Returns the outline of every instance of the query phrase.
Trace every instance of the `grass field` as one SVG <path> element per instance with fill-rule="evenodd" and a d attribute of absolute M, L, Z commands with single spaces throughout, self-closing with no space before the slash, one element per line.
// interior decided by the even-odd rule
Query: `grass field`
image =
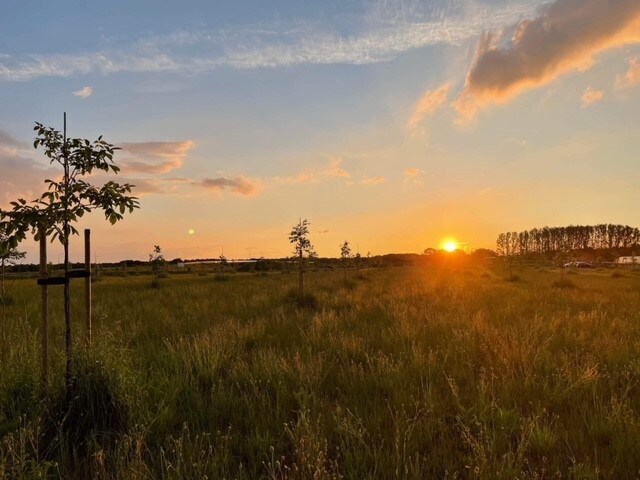
<path fill-rule="evenodd" d="M 61 289 L 52 290 L 52 386 L 45 396 L 39 386 L 39 293 L 34 280 L 19 280 L 9 287 L 14 302 L 2 310 L 2 362 L 0 366 L 0 478 L 323 479 L 447 479 L 462 478 L 499 479 L 530 478 L 610 479 L 640 478 L 640 274 L 629 270 L 613 277 L 611 270 L 577 272 L 565 276 L 566 284 L 553 284 L 561 278 L 558 270 L 529 268 L 516 271 L 520 281 L 505 282 L 506 272 L 485 267 L 463 266 L 455 268 L 396 268 L 367 270 L 344 285 L 341 271 L 308 273 L 308 289 L 318 301 L 315 307 L 298 308 L 290 293 L 298 281 L 295 274 L 174 275 L 161 280 L 160 288 L 150 288 L 150 276 L 105 277 L 94 284 L 94 344 L 90 350 L 83 344 L 82 282 L 73 290 L 78 380 L 74 407 L 66 417 L 55 416 L 63 394 L 64 347 Z"/>

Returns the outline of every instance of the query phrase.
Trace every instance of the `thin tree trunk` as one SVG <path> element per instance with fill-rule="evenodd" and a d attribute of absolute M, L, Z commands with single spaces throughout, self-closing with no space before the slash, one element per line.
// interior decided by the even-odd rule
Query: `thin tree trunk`
<path fill-rule="evenodd" d="M 5 259 L 3 258 L 0 262 L 0 296 L 4 304 L 5 294 L 6 294 L 5 289 Z"/>
<path fill-rule="evenodd" d="M 299 258 L 299 293 L 301 300 L 304 296 L 304 281 L 303 260 L 303 253 L 302 249 L 300 249 Z"/>
<path fill-rule="evenodd" d="M 49 331 L 48 291 L 48 285 L 41 285 L 41 300 L 42 316 L 41 321 L 42 339 L 42 374 L 41 378 L 43 390 L 46 392 L 49 382 L 49 341 L 48 337 Z M 45 229 L 41 228 L 40 233 L 39 247 L 40 255 L 40 277 L 44 279 L 48 277 L 47 266 L 47 241 Z"/>
<path fill-rule="evenodd" d="M 64 125 L 63 150 L 65 175 L 64 180 L 65 184 L 64 219 L 63 227 L 64 235 L 64 275 L 65 279 L 64 288 L 65 337 L 66 367 L 65 377 L 68 395 L 71 391 L 72 367 L 73 362 L 72 357 L 72 333 L 70 303 L 69 254 L 69 238 L 70 232 L 68 214 L 69 182 L 70 183 L 66 144 L 66 111 L 64 114 Z"/>
<path fill-rule="evenodd" d="M 0 359 L 3 366 L 7 364 L 7 348 L 5 324 L 6 320 L 5 303 L 4 271 L 4 267 L 5 259 L 2 259 L 1 263 L 1 289 L 0 300 L 2 311 L 2 316 L 0 320 L 0 334 L 1 344 L 0 346 L 1 350 Z M 2 375 L 4 369 L 0 368 L 0 378 Z"/>
<path fill-rule="evenodd" d="M 65 278 L 64 289 L 64 303 L 65 325 L 65 339 L 66 367 L 65 378 L 67 387 L 71 387 L 72 369 L 72 332 L 71 323 L 70 300 L 70 296 L 69 261 L 69 241 L 68 237 L 69 231 L 68 224 L 65 224 L 65 231 L 64 256 L 64 274 Z"/>

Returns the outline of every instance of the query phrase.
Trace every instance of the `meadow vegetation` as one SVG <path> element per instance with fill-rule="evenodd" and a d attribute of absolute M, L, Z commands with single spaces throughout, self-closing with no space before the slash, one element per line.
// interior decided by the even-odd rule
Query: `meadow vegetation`
<path fill-rule="evenodd" d="M 52 385 L 46 394 L 39 386 L 39 295 L 34 279 L 17 280 L 10 285 L 11 304 L 1 309 L 0 418 L 0 478 L 195 479 L 392 479 L 635 478 L 640 474 L 640 273 L 631 270 L 613 279 L 611 270 L 578 272 L 571 277 L 572 288 L 556 288 L 561 276 L 557 269 L 516 267 L 518 282 L 509 282 L 506 268 L 467 264 L 436 267 L 401 267 L 364 270 L 345 284 L 342 271 L 309 271 L 304 285 L 310 304 L 295 301 L 296 273 L 200 275 L 170 275 L 152 289 L 149 276 L 102 277 L 94 286 L 94 335 L 91 349 L 78 340 L 73 401 L 64 401 L 64 332 L 62 291 L 51 290 Z M 76 339 L 83 338 L 81 285 L 73 304 Z"/>

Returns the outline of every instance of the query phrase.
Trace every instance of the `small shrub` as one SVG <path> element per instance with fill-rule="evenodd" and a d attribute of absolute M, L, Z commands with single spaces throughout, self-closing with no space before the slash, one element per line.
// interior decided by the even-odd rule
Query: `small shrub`
<path fill-rule="evenodd" d="M 214 277 L 214 281 L 221 282 L 225 282 L 230 280 L 230 276 L 226 274 L 222 273 L 216 273 Z"/>
<path fill-rule="evenodd" d="M 506 281 L 511 282 L 517 282 L 521 281 L 521 278 L 517 275 L 513 274 L 515 275 L 509 275 L 511 276 L 507 277 Z"/>
<path fill-rule="evenodd" d="M 618 271 L 614 271 L 611 275 L 612 278 L 621 278 L 625 276 L 620 272 Z"/>
<path fill-rule="evenodd" d="M 154 277 L 151 282 L 150 285 L 150 287 L 156 289 L 160 288 L 161 285 L 158 279 Z"/>

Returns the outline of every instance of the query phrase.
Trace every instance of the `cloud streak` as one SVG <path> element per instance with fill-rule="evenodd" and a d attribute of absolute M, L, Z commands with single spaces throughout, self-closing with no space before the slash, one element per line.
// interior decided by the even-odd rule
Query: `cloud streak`
<path fill-rule="evenodd" d="M 384 177 L 380 176 L 377 176 L 373 177 L 368 177 L 361 180 L 362 185 L 372 186 L 376 186 L 385 183 L 386 179 Z"/>
<path fill-rule="evenodd" d="M 418 128 L 425 118 L 429 117 L 445 104 L 447 101 L 451 85 L 447 83 L 434 90 L 427 91 L 416 104 L 412 114 L 407 123 L 407 127 L 412 131 L 414 131 Z"/>
<path fill-rule="evenodd" d="M 260 186 L 258 182 L 250 180 L 242 176 L 236 176 L 234 177 L 228 177 L 206 178 L 200 181 L 196 181 L 192 182 L 192 185 L 202 187 L 210 191 L 219 192 L 228 189 L 237 194 L 245 196 L 252 196 L 258 193 Z"/>
<path fill-rule="evenodd" d="M 465 88 L 454 103 L 463 121 L 472 119 L 478 110 L 490 104 L 507 102 L 524 91 L 549 84 L 561 75 L 571 71 L 584 71 L 593 65 L 595 55 L 606 50 L 628 44 L 640 42 L 640 2 L 636 0 L 557 0 L 542 9 L 540 15 L 535 19 L 522 21 L 512 26 L 510 38 L 490 33 L 483 35 L 478 47 L 475 61 L 467 76 Z"/>
<path fill-rule="evenodd" d="M 188 153 L 195 146 L 194 142 L 188 140 L 177 142 L 150 142 L 128 143 L 119 144 L 123 153 L 128 157 L 121 161 L 122 168 L 129 172 L 156 174 L 166 173 L 181 168 Z"/>
<path fill-rule="evenodd" d="M 620 87 L 632 87 L 640 84 L 640 57 L 630 59 L 629 64 L 629 68 L 625 75 L 618 78 L 617 85 Z"/>
<path fill-rule="evenodd" d="M 314 183 L 327 178 L 342 178 L 347 179 L 351 178 L 351 173 L 343 168 L 343 157 L 331 157 L 326 167 L 319 169 L 305 171 L 292 176 L 284 177 L 276 177 L 276 181 L 289 184 L 297 184 Z"/>
<path fill-rule="evenodd" d="M 438 44 L 459 45 L 475 37 L 488 28 L 495 28 L 516 21 L 532 9 L 530 2 L 514 3 L 505 8 L 478 8 L 474 2 L 463 2 L 464 8 L 446 15 L 439 12 L 421 12 L 417 7 L 404 17 L 392 16 L 389 12 L 377 13 L 348 36 L 335 31 L 318 29 L 315 24 L 274 25 L 272 29 L 261 26 L 205 32 L 175 32 L 166 36 L 141 39 L 133 44 L 82 54 L 37 54 L 15 55 L 5 54 L 0 57 L 0 81 L 20 82 L 42 77 L 71 77 L 95 73 L 108 75 L 123 72 L 150 72 L 201 73 L 224 67 L 239 69 L 261 69 L 306 64 L 324 65 L 333 64 L 361 65 L 388 61 L 406 51 Z M 387 1 L 378 4 L 394 3 Z M 396 11 L 395 7 L 387 10 Z"/>
<path fill-rule="evenodd" d="M 583 108 L 586 108 L 592 105 L 601 101 L 604 97 L 604 92 L 601 90 L 595 89 L 592 87 L 588 87 L 583 94 L 581 98 Z"/>

